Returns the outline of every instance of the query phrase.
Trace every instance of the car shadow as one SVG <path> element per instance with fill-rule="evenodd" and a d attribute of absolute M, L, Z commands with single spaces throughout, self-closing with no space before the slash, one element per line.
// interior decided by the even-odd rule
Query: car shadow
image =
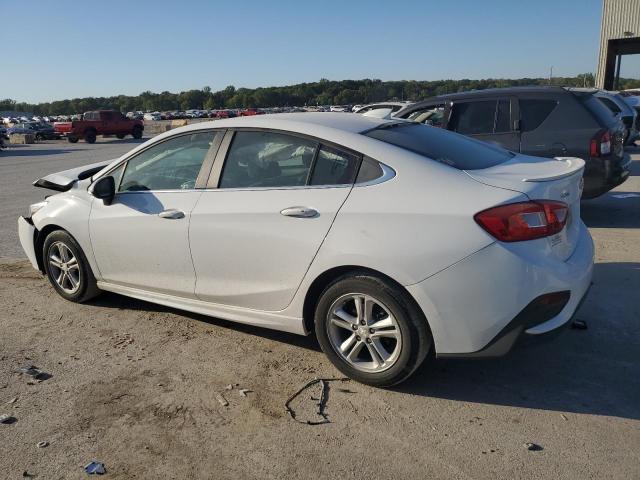
<path fill-rule="evenodd" d="M 640 288 L 640 263 L 597 263 L 594 272 L 594 284 L 590 293 L 575 317 L 587 322 L 588 330 L 565 329 L 561 334 L 548 339 L 531 339 L 528 345 L 517 345 L 506 357 L 482 360 L 435 360 L 421 368 L 412 379 L 395 390 L 401 393 L 483 404 L 619 417 L 640 420 L 640 363 L 637 356 L 640 351 L 640 309 L 632 307 L 637 304 L 637 293 Z"/>
<path fill-rule="evenodd" d="M 161 313 L 171 313 L 178 315 L 221 328 L 230 329 L 254 336 L 260 337 L 279 342 L 314 351 L 321 351 L 319 346 L 313 335 L 307 336 L 303 336 L 256 326 L 234 322 L 164 306 L 132 298 L 109 292 L 105 293 L 87 303 L 100 307 Z"/>
<path fill-rule="evenodd" d="M 581 217 L 587 227 L 602 228 L 640 228 L 640 192 L 611 191 L 599 197 L 591 200 L 585 200 L 581 202 Z"/>
<path fill-rule="evenodd" d="M 20 149 L 14 150 L 14 147 L 12 147 L 2 151 L 2 157 L 7 158 L 13 156 L 23 156 L 21 157 L 32 156 L 57 155 L 87 150 L 83 148 L 64 149 Z"/>
<path fill-rule="evenodd" d="M 533 338 L 524 345 L 518 345 L 505 357 L 494 359 L 472 360 L 437 359 L 425 362 L 410 380 L 391 390 L 402 395 L 414 395 L 483 404 L 640 419 L 640 363 L 637 358 L 640 347 L 640 311 L 634 307 L 640 285 L 640 263 L 597 263 L 594 268 L 594 286 L 575 317 L 586 322 L 588 328 L 584 330 L 565 328 L 559 336 Z M 166 307 L 110 293 L 106 293 L 90 302 L 98 307 L 157 312 L 169 312 L 214 326 L 232 330 L 314 351 L 320 351 L 316 339 L 228 321 Z"/>

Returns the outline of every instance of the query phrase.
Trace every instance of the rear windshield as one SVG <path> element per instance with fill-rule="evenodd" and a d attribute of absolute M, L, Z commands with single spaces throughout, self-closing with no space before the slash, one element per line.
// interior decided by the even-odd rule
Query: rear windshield
<path fill-rule="evenodd" d="M 472 170 L 488 168 L 502 163 L 512 158 L 514 154 L 498 146 L 486 143 L 435 127 L 410 123 L 385 124 L 386 125 L 363 133 L 367 136 L 397 146 L 461 170 Z"/>

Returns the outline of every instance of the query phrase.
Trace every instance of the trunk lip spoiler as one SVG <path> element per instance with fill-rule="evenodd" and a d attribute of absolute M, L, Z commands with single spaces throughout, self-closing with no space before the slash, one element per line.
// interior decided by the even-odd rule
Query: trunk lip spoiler
<path fill-rule="evenodd" d="M 523 182 L 540 182 L 553 181 L 569 177 L 577 173 L 585 168 L 585 163 L 582 159 L 575 157 L 552 157 L 556 160 L 564 162 L 568 164 L 572 168 L 566 172 L 563 173 L 545 176 L 543 175 L 538 177 L 534 176 L 527 178 L 522 179 Z"/>
<path fill-rule="evenodd" d="M 109 160 L 54 173 L 40 178 L 33 182 L 33 186 L 61 192 L 69 191 L 76 182 L 89 178 L 99 172 L 112 163 L 115 160 Z"/>

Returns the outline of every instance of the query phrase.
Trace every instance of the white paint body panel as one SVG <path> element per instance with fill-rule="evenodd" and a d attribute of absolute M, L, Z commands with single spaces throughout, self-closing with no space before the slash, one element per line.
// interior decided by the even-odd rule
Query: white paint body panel
<path fill-rule="evenodd" d="M 198 199 L 202 195 L 201 191 L 176 192 L 129 192 L 117 194 L 111 205 L 104 205 L 101 200 L 94 200 L 89 222 L 92 248 L 103 281 L 130 287 L 145 288 L 161 293 L 184 296 L 194 298 L 195 275 L 189 247 L 189 225 L 190 215 Z M 158 214 L 166 209 L 176 209 L 184 212 L 185 217 L 178 219 L 161 218 Z"/>

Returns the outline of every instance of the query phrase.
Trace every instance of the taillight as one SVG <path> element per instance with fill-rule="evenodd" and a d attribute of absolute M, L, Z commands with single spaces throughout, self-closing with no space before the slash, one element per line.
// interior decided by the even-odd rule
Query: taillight
<path fill-rule="evenodd" d="M 542 200 L 514 203 L 491 208 L 478 213 L 474 217 L 475 221 L 490 234 L 500 241 L 507 242 L 516 242 L 537 239 L 556 234 L 562 230 L 566 223 L 569 211 L 568 205 L 562 202 Z"/>
<path fill-rule="evenodd" d="M 598 157 L 604 155 L 608 155 L 611 151 L 611 135 L 609 131 L 605 130 L 597 133 L 595 137 L 591 139 L 590 148 L 590 157 Z"/>

